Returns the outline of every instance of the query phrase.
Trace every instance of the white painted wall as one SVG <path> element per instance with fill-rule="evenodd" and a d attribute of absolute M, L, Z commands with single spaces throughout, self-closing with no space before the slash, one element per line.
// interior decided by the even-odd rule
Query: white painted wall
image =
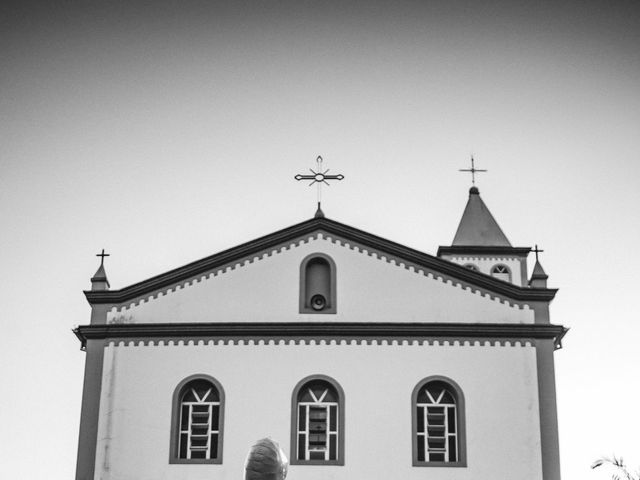
<path fill-rule="evenodd" d="M 526 305 L 512 305 L 451 283 L 429 272 L 417 272 L 412 268 L 397 264 L 396 260 L 383 258 L 322 238 L 313 238 L 304 243 L 295 244 L 216 274 L 212 273 L 189 282 L 165 293 L 161 292 L 108 314 L 107 322 L 139 323 L 178 322 L 325 321 L 329 320 L 353 322 L 397 322 L 534 323 L 534 312 Z M 337 315 L 299 315 L 299 265 L 308 254 L 320 251 L 332 256 L 337 268 Z"/>
<path fill-rule="evenodd" d="M 256 439 L 269 435 L 279 441 L 289 456 L 291 392 L 298 381 L 311 374 L 328 374 L 339 382 L 345 393 L 345 429 L 346 466 L 290 466 L 288 480 L 375 479 L 538 480 L 542 479 L 535 348 L 530 346 L 313 345 L 213 345 L 111 346 L 106 347 L 101 403 L 95 480 L 239 480 L 243 478 L 243 464 L 249 448 Z M 460 385 L 465 395 L 468 468 L 434 468 L 412 467 L 411 422 L 410 398 L 413 388 L 422 378 L 436 374 L 450 377 Z M 169 465 L 171 401 L 175 387 L 183 378 L 198 373 L 209 374 L 222 383 L 226 396 L 223 465 Z"/>

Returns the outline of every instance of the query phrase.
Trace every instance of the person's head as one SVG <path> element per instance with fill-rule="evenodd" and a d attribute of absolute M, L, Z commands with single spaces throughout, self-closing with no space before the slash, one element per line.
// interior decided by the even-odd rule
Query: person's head
<path fill-rule="evenodd" d="M 288 466 L 288 460 L 283 451 L 277 443 L 269 438 L 263 438 L 255 443 L 251 448 L 247 457 L 245 465 L 245 480 L 284 480 L 287 474 Z"/>

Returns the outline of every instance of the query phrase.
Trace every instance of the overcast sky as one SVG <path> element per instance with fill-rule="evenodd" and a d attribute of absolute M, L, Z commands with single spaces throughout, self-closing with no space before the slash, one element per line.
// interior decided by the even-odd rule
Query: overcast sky
<path fill-rule="evenodd" d="M 0 7 L 0 291 L 2 303 L 1 473 L 30 478 L 68 479 L 74 476 L 84 359 L 70 328 L 88 322 L 90 309 L 82 294 L 100 261 L 93 255 L 107 248 L 106 269 L 113 288 L 120 288 L 313 216 L 316 191 L 292 179 L 314 165 L 317 154 L 346 180 L 325 189 L 323 207 L 328 217 L 435 255 L 438 245 L 450 244 L 467 199 L 470 177 L 458 172 L 474 153 L 478 167 L 490 170 L 477 178 L 482 197 L 514 246 L 541 246 L 550 286 L 561 288 L 551 309 L 551 321 L 572 328 L 556 358 L 562 469 L 564 480 L 609 478 L 602 472 L 589 472 L 589 464 L 601 455 L 617 453 L 639 467 L 638 436 L 640 421 L 638 374 L 640 360 L 638 315 L 640 218 L 640 13 L 637 2 L 476 2 L 299 2 L 26 2 Z"/>

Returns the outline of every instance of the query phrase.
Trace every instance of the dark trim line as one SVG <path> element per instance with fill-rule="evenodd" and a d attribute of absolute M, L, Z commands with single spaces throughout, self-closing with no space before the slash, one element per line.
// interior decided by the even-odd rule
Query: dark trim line
<path fill-rule="evenodd" d="M 196 374 L 183 379 L 177 386 L 174 391 L 172 398 L 172 411 L 170 433 L 170 453 L 169 464 L 222 464 L 223 456 L 225 393 L 223 388 L 219 381 L 207 374 Z M 178 448 L 180 432 L 180 419 L 181 399 L 186 385 L 195 380 L 205 380 L 211 383 L 217 389 L 220 400 L 218 424 L 218 449 L 216 458 L 212 459 L 189 459 L 179 458 Z"/>
<path fill-rule="evenodd" d="M 290 465 L 333 465 L 344 466 L 345 462 L 345 395 L 343 390 L 339 383 L 331 377 L 321 374 L 314 374 L 306 377 L 297 383 L 292 392 L 291 413 L 290 444 L 290 457 L 289 461 Z M 301 388 L 308 383 L 316 380 L 322 380 L 332 385 L 335 389 L 338 395 L 338 437 L 337 460 L 299 460 L 297 457 L 297 450 L 298 440 L 297 436 L 298 406 L 298 397 Z"/>
<path fill-rule="evenodd" d="M 467 255 L 471 254 L 482 255 L 495 255 L 506 256 L 525 257 L 530 253 L 531 249 L 530 247 L 511 247 L 489 246 L 439 246 L 437 253 L 438 257 L 445 255 Z"/>
<path fill-rule="evenodd" d="M 120 304 L 161 289 L 259 252 L 310 234 L 320 231 L 355 242 L 365 247 L 378 250 L 400 258 L 410 263 L 448 275 L 454 278 L 508 297 L 515 300 L 536 300 L 551 301 L 557 293 L 557 289 L 519 287 L 470 270 L 454 263 L 410 248 L 327 218 L 314 218 L 194 262 L 119 290 L 85 291 L 85 296 L 90 304 Z"/>
<path fill-rule="evenodd" d="M 466 444 L 466 424 L 465 403 L 463 391 L 457 383 L 448 377 L 437 375 L 431 375 L 419 381 L 414 388 L 411 397 L 412 433 L 412 466 L 417 467 L 467 467 Z M 457 445 L 458 449 L 457 454 L 458 460 L 454 462 L 434 461 L 419 461 L 418 456 L 417 433 L 417 399 L 419 390 L 432 381 L 440 381 L 445 383 L 450 386 L 456 398 L 456 415 L 458 431 L 457 432 Z"/>
<path fill-rule="evenodd" d="M 395 339 L 429 337 L 495 338 L 534 339 L 553 339 L 556 344 L 568 330 L 561 325 L 543 324 L 463 323 L 380 323 L 316 322 L 312 323 L 296 322 L 251 322 L 249 323 L 169 323 L 89 325 L 78 326 L 73 331 L 84 346 L 89 339 L 175 337 L 262 338 L 273 339 L 294 337 L 305 338 L 376 339 L 390 338 Z"/>

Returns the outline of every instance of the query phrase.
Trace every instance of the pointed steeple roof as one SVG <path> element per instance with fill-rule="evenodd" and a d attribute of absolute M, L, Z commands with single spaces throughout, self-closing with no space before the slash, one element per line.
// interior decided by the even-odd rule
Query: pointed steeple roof
<path fill-rule="evenodd" d="M 103 264 L 101 264 L 97 271 L 91 279 L 92 286 L 92 290 L 104 290 L 109 289 L 110 285 L 108 280 L 106 274 Z"/>
<path fill-rule="evenodd" d="M 511 247 L 511 244 L 479 195 L 479 190 L 474 186 L 469 191 L 469 198 L 453 241 L 452 246 L 480 246 L 503 247 Z"/>
<path fill-rule="evenodd" d="M 528 283 L 530 287 L 539 288 L 547 288 L 547 284 L 548 276 L 541 265 L 537 258 L 535 265 L 533 269 L 531 277 Z"/>
<path fill-rule="evenodd" d="M 532 273 L 532 277 L 544 278 L 548 278 L 548 276 L 546 273 L 538 260 L 537 259 Z"/>

